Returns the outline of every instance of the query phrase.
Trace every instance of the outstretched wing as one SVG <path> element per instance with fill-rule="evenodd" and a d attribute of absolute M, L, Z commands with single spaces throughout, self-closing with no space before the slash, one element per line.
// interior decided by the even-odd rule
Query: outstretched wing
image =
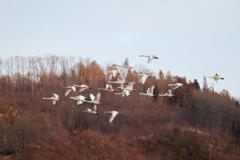
<path fill-rule="evenodd" d="M 68 89 L 65 94 L 66 97 L 69 93 L 70 93 L 72 89 Z"/>
<path fill-rule="evenodd" d="M 109 123 L 111 123 L 113 121 L 117 114 L 117 112 L 112 112 L 112 114 L 110 118 Z"/>
<path fill-rule="evenodd" d="M 129 59 L 127 57 L 124 64 L 124 66 L 129 66 Z"/>
<path fill-rule="evenodd" d="M 79 91 L 80 92 L 84 91 L 86 88 L 82 87 L 81 88 Z"/>
<path fill-rule="evenodd" d="M 148 65 L 152 60 L 154 55 L 152 54 L 151 53 L 148 60 Z"/>
<path fill-rule="evenodd" d="M 171 95 L 172 93 L 170 89 L 168 89 L 167 94 Z"/>
<path fill-rule="evenodd" d="M 152 93 L 153 95 L 153 91 L 155 87 L 153 84 L 152 87 L 150 89 L 150 93 Z"/>
<path fill-rule="evenodd" d="M 117 70 L 112 70 L 112 74 L 115 79 L 117 72 Z"/>
<path fill-rule="evenodd" d="M 53 94 L 56 98 L 57 99 L 60 97 L 58 95 L 53 93 Z"/>
<path fill-rule="evenodd" d="M 94 105 L 92 109 L 94 111 L 98 110 L 97 109 L 97 105 Z"/>
<path fill-rule="evenodd" d="M 143 85 L 145 83 L 148 76 L 149 75 L 143 74 L 143 76 L 141 76 L 141 81 Z"/>
<path fill-rule="evenodd" d="M 102 93 L 98 93 L 95 98 L 94 101 L 98 101 L 99 102 L 101 94 Z"/>
<path fill-rule="evenodd" d="M 92 94 L 90 94 L 90 98 L 93 102 L 95 98 L 96 97 Z"/>
<path fill-rule="evenodd" d="M 82 104 L 84 102 L 82 100 L 78 100 L 77 103 L 77 105 Z"/>
<path fill-rule="evenodd" d="M 108 79 L 111 80 L 113 75 L 112 73 L 108 73 Z"/>

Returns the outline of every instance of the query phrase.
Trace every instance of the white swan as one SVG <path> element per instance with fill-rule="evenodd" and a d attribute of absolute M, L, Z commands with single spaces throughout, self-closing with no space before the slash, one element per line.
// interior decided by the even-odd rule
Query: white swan
<path fill-rule="evenodd" d="M 218 81 L 219 80 L 224 80 L 224 78 L 220 76 L 222 75 L 217 73 L 216 72 L 215 76 L 210 77 L 208 76 L 204 76 L 204 78 L 213 78 L 217 83 Z"/>
<path fill-rule="evenodd" d="M 129 83 L 125 82 L 125 79 L 123 77 L 119 77 L 117 81 L 108 81 L 108 83 L 115 83 L 120 85 L 127 84 Z"/>
<path fill-rule="evenodd" d="M 92 88 L 86 85 L 72 85 L 75 87 L 79 87 L 80 88 L 79 92 L 81 92 L 85 90 L 86 89 L 90 89 Z"/>
<path fill-rule="evenodd" d="M 168 86 L 174 87 L 173 90 L 174 90 L 182 86 L 186 86 L 181 83 L 176 83 L 174 84 L 168 84 Z"/>
<path fill-rule="evenodd" d="M 60 100 L 58 95 L 53 93 L 54 96 L 50 98 L 47 98 L 43 97 L 43 99 L 53 100 L 51 101 L 53 101 L 53 105 L 57 104 L 56 103 L 56 101 L 61 101 L 61 98 Z"/>
<path fill-rule="evenodd" d="M 128 96 L 132 96 L 132 93 L 131 95 L 129 90 L 123 90 L 123 92 L 121 93 L 115 93 L 115 95 L 123 94 L 122 95 L 123 98 L 125 95 Z"/>
<path fill-rule="evenodd" d="M 130 59 L 126 58 L 124 65 L 119 65 L 113 64 L 113 66 L 124 67 L 122 68 L 131 69 L 133 68 L 129 66 L 129 60 Z"/>
<path fill-rule="evenodd" d="M 122 114 L 117 111 L 105 111 L 102 113 L 111 113 L 112 114 L 109 120 L 109 123 L 111 123 L 117 115 L 121 115 Z"/>
<path fill-rule="evenodd" d="M 105 73 L 109 74 L 108 75 L 108 79 L 111 80 L 113 76 L 114 79 L 118 73 L 119 76 L 120 74 L 120 72 L 119 74 L 117 70 L 112 70 Z"/>
<path fill-rule="evenodd" d="M 159 94 L 159 96 L 164 96 L 171 97 L 175 96 L 175 94 L 174 96 L 169 88 L 167 92 L 168 93 L 163 94 Z"/>
<path fill-rule="evenodd" d="M 113 89 L 112 86 L 113 85 L 107 84 L 106 83 L 106 88 L 105 89 L 103 88 L 96 88 L 99 90 L 103 90 L 111 92 L 115 92 L 117 91 Z"/>
<path fill-rule="evenodd" d="M 85 112 L 94 114 L 98 114 L 99 113 L 95 110 L 97 110 L 97 106 L 95 104 L 92 109 L 82 110 L 82 112 Z"/>
<path fill-rule="evenodd" d="M 81 95 L 78 96 L 68 98 L 71 99 L 72 99 L 77 101 L 77 105 L 82 104 L 84 101 L 85 103 L 87 99 L 88 98 Z"/>
<path fill-rule="evenodd" d="M 159 58 L 154 55 L 155 54 L 151 54 L 148 56 L 144 55 L 140 55 L 140 57 L 148 57 L 148 63 L 147 61 L 148 65 L 152 60 L 153 59 L 157 59 Z"/>
<path fill-rule="evenodd" d="M 125 88 L 124 89 L 122 84 L 121 87 L 117 87 L 120 88 L 123 90 L 134 91 L 135 92 L 137 90 L 133 89 L 133 84 L 135 84 L 135 82 L 127 82 L 128 84 L 129 85 Z"/>
<path fill-rule="evenodd" d="M 139 95 L 144 95 L 152 97 L 155 95 L 153 94 L 155 86 L 153 85 L 152 84 L 151 88 L 148 88 L 147 93 L 139 93 Z"/>
<path fill-rule="evenodd" d="M 90 99 L 93 101 L 86 101 L 86 102 L 95 104 L 99 104 L 102 102 L 99 102 L 101 94 L 102 93 L 98 93 L 96 96 L 96 97 L 92 94 L 90 94 Z"/>
<path fill-rule="evenodd" d="M 74 86 L 70 86 L 66 87 L 61 87 L 63 88 L 67 88 L 67 90 L 65 94 L 66 97 L 71 91 L 77 92 L 76 91 L 76 87 Z"/>
<path fill-rule="evenodd" d="M 149 76 L 146 74 L 133 74 L 133 76 L 139 76 L 139 83 L 145 84 L 143 83 L 145 83 L 147 78 L 151 78 L 151 76 Z"/>

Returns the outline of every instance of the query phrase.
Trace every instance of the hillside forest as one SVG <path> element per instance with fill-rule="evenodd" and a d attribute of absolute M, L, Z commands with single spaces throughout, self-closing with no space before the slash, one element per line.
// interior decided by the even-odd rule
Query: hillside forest
<path fill-rule="evenodd" d="M 55 55 L 47 55 L 32 57 L 10 57 L 6 59 L 0 59 L 0 159 L 28 159 L 32 160 L 63 159 L 136 159 L 140 160 L 147 159 L 165 160 L 176 159 L 182 160 L 189 159 L 196 160 L 209 159 L 240 159 L 240 109 L 238 100 L 230 96 L 226 89 L 219 93 L 215 92 L 213 86 L 209 87 L 205 78 L 203 84 L 199 84 L 197 79 L 189 80 L 185 77 L 171 75 L 171 71 L 163 71 L 159 67 L 159 72 L 156 76 L 153 71 L 145 67 L 140 67 L 131 69 L 122 69 L 110 64 L 105 67 L 101 66 L 95 61 L 78 57 L 59 57 Z M 125 78 L 126 82 L 135 82 L 134 88 L 137 92 L 132 92 L 132 96 L 122 97 L 111 92 L 101 91 L 96 88 L 104 88 L 108 79 L 105 72 L 115 69 Z M 82 95 L 88 98 L 90 94 L 96 95 L 99 91 L 101 95 L 100 100 L 101 104 L 97 106 L 98 115 L 81 112 L 94 105 L 87 103 L 77 105 L 75 101 L 68 98 L 72 96 Z M 164 94 L 169 88 L 168 84 L 178 83 L 186 85 L 172 91 L 175 97 L 154 97 L 140 96 L 139 93 L 145 93 L 150 86 L 155 85 L 154 94 Z M 74 84 L 79 85 L 85 84 L 92 88 L 81 92 L 71 92 L 65 97 L 66 90 L 61 86 L 69 86 Z M 139 78 L 132 74 L 143 73 L 151 76 L 144 84 L 138 83 Z M 43 97 L 52 97 L 54 92 L 62 99 L 55 106 L 50 100 L 43 100 Z M 122 114 L 114 118 L 113 123 L 109 123 L 110 114 L 104 114 L 103 111 L 118 111 Z M 123 92 L 114 83 L 113 88 L 119 92 Z"/>

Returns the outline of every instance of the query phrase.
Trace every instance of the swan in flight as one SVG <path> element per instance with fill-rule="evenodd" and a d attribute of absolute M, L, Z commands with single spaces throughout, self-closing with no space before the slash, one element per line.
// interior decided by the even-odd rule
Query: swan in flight
<path fill-rule="evenodd" d="M 174 87 L 173 90 L 174 90 L 182 86 L 186 86 L 181 83 L 176 83 L 174 84 L 168 84 L 168 86 Z"/>
<path fill-rule="evenodd" d="M 82 110 L 82 112 L 85 112 L 94 114 L 98 114 L 99 113 L 95 110 L 97 110 L 97 106 L 95 104 L 92 109 L 89 109 L 89 108 L 86 110 Z"/>
<path fill-rule="evenodd" d="M 122 114 L 117 111 L 105 111 L 102 113 L 111 113 L 112 114 L 109 120 L 109 123 L 111 123 L 117 115 L 121 115 Z"/>
<path fill-rule="evenodd" d="M 217 73 L 216 72 L 215 76 L 212 77 L 208 76 L 204 76 L 204 78 L 213 78 L 217 83 L 218 81 L 219 80 L 224 80 L 224 78 L 220 76 L 222 75 Z"/>
<path fill-rule="evenodd" d="M 167 92 L 168 93 L 163 94 L 159 94 L 159 96 L 164 96 L 171 97 L 175 96 L 175 94 L 174 96 L 169 88 Z"/>
<path fill-rule="evenodd" d="M 50 98 L 47 98 L 43 97 L 43 99 L 53 100 L 51 101 L 53 101 L 53 105 L 57 104 L 56 103 L 56 101 L 61 101 L 61 98 L 60 100 L 58 95 L 53 93 L 54 96 Z"/>
<path fill-rule="evenodd" d="M 123 90 L 123 92 L 121 93 L 115 93 L 115 95 L 123 94 L 122 95 L 123 98 L 125 95 L 128 96 L 132 96 L 132 93 L 131 95 L 129 90 Z"/>
<path fill-rule="evenodd" d="M 147 61 L 148 65 L 152 60 L 153 59 L 157 59 L 159 58 L 154 55 L 155 54 L 151 54 L 148 56 L 144 55 L 140 55 L 140 57 L 148 57 L 148 63 Z"/>
<path fill-rule="evenodd" d="M 92 94 L 90 94 L 90 99 L 93 101 L 87 101 L 85 102 L 96 104 L 100 104 L 99 100 L 100 100 L 101 93 L 98 93 L 96 96 L 96 97 Z"/>
<path fill-rule="evenodd" d="M 140 80 L 139 78 L 139 83 L 140 83 L 144 84 L 145 83 L 147 78 L 151 78 L 151 76 L 149 76 L 146 74 L 133 74 L 133 76 L 139 76 Z"/>
<path fill-rule="evenodd" d="M 76 87 L 74 86 L 69 86 L 67 87 L 61 87 L 63 88 L 67 88 L 67 90 L 65 94 L 65 97 L 72 91 L 76 92 Z"/>
<path fill-rule="evenodd" d="M 87 98 L 81 95 L 77 96 L 68 98 L 71 99 L 72 99 L 77 101 L 77 105 L 82 104 L 84 102 L 86 102 Z"/>
<path fill-rule="evenodd" d="M 117 87 L 120 88 L 123 90 L 134 91 L 135 92 L 137 90 L 133 89 L 133 84 L 135 84 L 135 82 L 128 82 L 128 86 L 125 88 L 124 89 L 122 84 L 121 87 Z"/>
<path fill-rule="evenodd" d="M 107 84 L 106 83 L 106 88 L 105 89 L 103 88 L 96 88 L 99 90 L 105 90 L 111 92 L 115 92 L 117 91 L 113 89 L 112 86 L 113 85 Z"/>
<path fill-rule="evenodd" d="M 113 76 L 114 79 L 118 73 L 119 76 L 120 74 L 120 72 L 119 74 L 117 70 L 112 70 L 105 73 L 109 74 L 108 75 L 108 79 L 111 80 Z"/>
<path fill-rule="evenodd" d="M 81 92 L 85 90 L 86 89 L 91 89 L 89 86 L 85 85 L 72 85 L 75 87 L 79 87 L 80 88 L 79 92 Z"/>
<path fill-rule="evenodd" d="M 115 83 L 120 85 L 127 84 L 129 83 L 125 82 L 125 79 L 123 77 L 119 77 L 117 81 L 108 81 L 108 83 Z"/>
<path fill-rule="evenodd" d="M 148 88 L 147 93 L 139 93 L 139 95 L 146 95 L 152 97 L 155 95 L 153 94 L 155 86 L 153 85 L 152 84 L 151 88 Z"/>
<path fill-rule="evenodd" d="M 133 68 L 129 66 L 129 60 L 130 59 L 126 58 L 124 65 L 118 65 L 114 64 L 113 66 L 124 67 L 122 68 L 131 69 Z"/>

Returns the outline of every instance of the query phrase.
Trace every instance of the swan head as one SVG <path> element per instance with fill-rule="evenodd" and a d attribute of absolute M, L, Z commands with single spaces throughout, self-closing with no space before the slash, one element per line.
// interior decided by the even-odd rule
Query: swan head
<path fill-rule="evenodd" d="M 90 89 L 91 89 L 91 87 L 87 87 Z"/>
<path fill-rule="evenodd" d="M 99 115 L 98 111 L 96 114 Z"/>
<path fill-rule="evenodd" d="M 135 91 L 137 90 L 133 89 L 134 92 L 137 92 Z"/>
<path fill-rule="evenodd" d="M 158 57 L 155 57 L 155 59 L 158 59 Z"/>
<path fill-rule="evenodd" d="M 220 78 L 223 80 L 224 80 L 224 78 Z"/>
<path fill-rule="evenodd" d="M 59 101 L 62 101 L 60 98 Z"/>
<path fill-rule="evenodd" d="M 121 113 L 118 113 L 118 115 L 121 115 Z"/>
<path fill-rule="evenodd" d="M 151 76 L 148 76 L 148 78 L 151 78 Z"/>
<path fill-rule="evenodd" d="M 113 92 L 117 92 L 115 89 Z"/>

